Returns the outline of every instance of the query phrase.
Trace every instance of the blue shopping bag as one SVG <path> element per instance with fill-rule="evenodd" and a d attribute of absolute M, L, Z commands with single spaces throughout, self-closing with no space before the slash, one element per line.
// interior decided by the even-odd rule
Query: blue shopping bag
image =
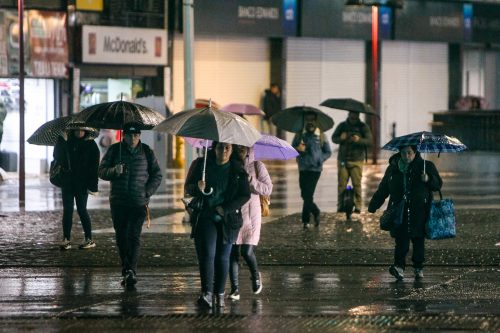
<path fill-rule="evenodd" d="M 440 200 L 432 202 L 430 211 L 429 218 L 426 224 L 426 238 L 433 240 L 452 238 L 456 237 L 456 223 L 455 214 L 454 203 L 452 199 L 443 199 L 440 190 L 439 192 L 440 196 Z"/>

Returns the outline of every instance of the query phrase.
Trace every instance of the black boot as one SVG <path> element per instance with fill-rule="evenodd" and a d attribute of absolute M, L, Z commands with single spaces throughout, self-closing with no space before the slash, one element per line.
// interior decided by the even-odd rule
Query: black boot
<path fill-rule="evenodd" d="M 225 295 L 226 294 L 222 293 L 220 294 L 216 294 L 215 300 L 217 308 L 221 308 L 225 307 L 224 299 Z"/>

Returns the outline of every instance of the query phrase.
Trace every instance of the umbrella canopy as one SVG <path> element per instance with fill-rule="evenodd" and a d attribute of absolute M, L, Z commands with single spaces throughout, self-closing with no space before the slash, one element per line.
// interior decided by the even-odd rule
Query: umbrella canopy
<path fill-rule="evenodd" d="M 378 116 L 370 105 L 351 98 L 331 98 L 333 99 L 328 99 L 323 102 L 319 105 L 337 109 L 372 115 Z"/>
<path fill-rule="evenodd" d="M 425 153 L 439 153 L 448 152 L 450 153 L 462 151 L 468 148 L 461 142 L 457 138 L 448 136 L 443 134 L 435 134 L 430 132 L 422 131 L 394 138 L 387 143 L 381 148 L 385 150 L 398 151 L 401 146 L 410 146 L 412 145 L 417 146 L 417 151 Z"/>
<path fill-rule="evenodd" d="M 158 112 L 148 107 L 139 104 L 123 101 L 113 101 L 115 102 L 100 103 L 87 108 L 75 115 L 75 121 L 83 122 L 89 126 L 98 128 L 117 129 L 122 129 L 125 124 L 133 123 L 136 124 L 139 129 L 144 130 L 151 129 L 166 118 Z"/>
<path fill-rule="evenodd" d="M 318 109 L 312 107 L 304 106 L 297 106 L 293 107 L 287 108 L 278 112 L 271 117 L 272 122 L 278 127 L 283 129 L 287 131 L 296 133 L 301 132 L 304 128 L 304 119 L 306 114 L 311 112 L 317 114 L 317 124 L 318 128 L 322 131 L 326 131 L 330 129 L 334 126 L 334 122 L 332 118 Z"/>
<path fill-rule="evenodd" d="M 63 117 L 57 118 L 47 122 L 42 125 L 28 138 L 27 142 L 31 144 L 47 146 L 53 146 L 57 143 L 58 137 L 63 135 L 65 130 L 75 129 L 79 129 L 84 130 L 88 132 L 87 138 L 91 139 L 95 139 L 99 134 L 99 130 L 95 128 L 89 127 L 82 123 L 75 122 L 72 116 L 65 116 Z"/>
<path fill-rule="evenodd" d="M 241 145 L 251 147 L 262 135 L 255 129 L 244 119 L 236 114 L 220 111 L 211 107 L 200 108 L 182 111 L 175 114 L 162 122 L 152 129 L 178 136 L 196 138 Z"/>
<path fill-rule="evenodd" d="M 285 160 L 293 158 L 300 154 L 287 142 L 272 135 L 266 134 L 262 134 L 261 138 L 254 144 L 254 156 L 256 160 Z M 207 142 L 203 139 L 199 139 L 187 137 L 184 137 L 186 141 L 196 148 L 203 148 L 207 144 L 211 147 L 211 141 Z"/>
<path fill-rule="evenodd" d="M 227 104 L 219 110 L 229 112 L 242 115 L 260 115 L 260 116 L 264 115 L 263 111 L 257 107 L 253 105 L 249 104 L 234 103 L 230 104 Z"/>

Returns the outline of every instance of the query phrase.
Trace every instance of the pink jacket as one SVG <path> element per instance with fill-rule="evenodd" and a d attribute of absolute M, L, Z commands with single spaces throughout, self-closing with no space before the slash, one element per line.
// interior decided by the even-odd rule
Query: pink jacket
<path fill-rule="evenodd" d="M 253 148 L 250 148 L 249 155 L 245 160 L 245 169 L 249 175 L 250 181 L 251 198 L 241 209 L 243 217 L 243 224 L 241 228 L 235 244 L 239 245 L 243 244 L 252 245 L 258 245 L 260 237 L 261 223 L 261 210 L 259 194 L 268 196 L 271 195 L 273 185 L 268 172 L 263 162 L 259 161 L 254 161 L 254 157 Z M 257 169 L 259 177 L 257 179 L 255 167 Z"/>

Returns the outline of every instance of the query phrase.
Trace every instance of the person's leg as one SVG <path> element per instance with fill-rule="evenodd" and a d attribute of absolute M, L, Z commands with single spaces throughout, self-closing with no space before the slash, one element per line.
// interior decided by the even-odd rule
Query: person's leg
<path fill-rule="evenodd" d="M 214 293 L 217 295 L 223 294 L 228 274 L 229 268 L 229 260 L 231 252 L 232 244 L 223 244 L 223 234 L 222 225 L 217 225 L 217 236 L 215 256 L 214 269 Z"/>
<path fill-rule="evenodd" d="M 363 161 L 358 161 L 354 162 L 348 162 L 349 175 L 351 179 L 353 185 L 354 193 L 354 201 L 355 209 L 361 211 L 362 207 L 362 185 L 361 185 L 363 169 Z"/>
<path fill-rule="evenodd" d="M 394 263 L 394 265 L 399 267 L 403 269 L 404 271 L 406 264 L 406 256 L 409 250 L 409 246 L 410 240 L 408 236 L 404 235 L 405 236 L 400 236 L 398 235 L 395 239 Z"/>
<path fill-rule="evenodd" d="M 240 245 L 233 244 L 231 252 L 230 261 L 230 267 L 229 274 L 231 286 L 231 293 L 239 288 L 239 265 L 240 249 Z"/>
<path fill-rule="evenodd" d="M 128 261 L 128 254 L 127 234 L 128 226 L 129 222 L 128 217 L 130 213 L 127 207 L 123 206 L 115 206 L 111 205 L 111 213 L 113 222 L 113 226 L 115 231 L 115 236 L 116 242 L 122 265 L 122 275 L 125 277 L 126 271 L 130 269 L 130 265 Z"/>
<path fill-rule="evenodd" d="M 315 204 L 314 199 L 314 195 L 317 185 L 318 182 L 321 175 L 321 172 L 311 172 L 311 173 L 309 177 L 309 182 L 311 189 L 311 194 L 310 198 L 311 198 L 310 210 L 314 216 L 317 225 L 318 223 L 319 225 L 319 217 L 320 211 L 317 205 Z"/>
<path fill-rule="evenodd" d="M 305 226 L 309 223 L 310 215 L 310 202 L 312 201 L 311 196 L 312 196 L 308 182 L 309 181 L 308 177 L 309 173 L 306 171 L 300 171 L 299 174 L 299 184 L 301 192 L 301 196 L 303 200 L 302 217 L 302 222 Z"/>
<path fill-rule="evenodd" d="M 129 210 L 129 220 L 127 234 L 127 260 L 131 269 L 136 273 L 137 271 L 137 267 L 140 254 L 140 239 L 142 228 L 146 215 L 146 206 L 140 206 L 138 207 L 134 207 Z"/>
<path fill-rule="evenodd" d="M 63 187 L 62 190 L 63 213 L 62 225 L 63 227 L 63 237 L 69 241 L 71 239 L 72 221 L 74 206 L 74 196 L 72 190 Z"/>
<path fill-rule="evenodd" d="M 349 174 L 346 167 L 345 162 L 338 161 L 337 163 L 338 173 L 338 188 L 337 211 L 340 212 L 343 210 L 343 199 L 342 195 L 347 185 L 349 177 Z"/>
<path fill-rule="evenodd" d="M 216 250 L 217 232 L 215 225 L 210 219 L 203 219 L 200 217 L 194 239 L 197 255 L 199 268 L 202 293 L 213 292 L 214 270 L 214 263 Z"/>
<path fill-rule="evenodd" d="M 249 269 L 251 276 L 252 280 L 257 279 L 259 276 L 258 265 L 254 250 L 255 246 L 246 244 L 242 244 L 244 245 L 241 245 L 241 254 L 247 265 Z"/>
<path fill-rule="evenodd" d="M 75 195 L 75 198 L 77 210 L 77 211 L 79 215 L 81 222 L 83 230 L 84 230 L 85 238 L 91 240 L 92 236 L 91 219 L 88 213 L 87 209 L 88 193 L 79 193 Z"/>
<path fill-rule="evenodd" d="M 425 261 L 425 238 L 423 237 L 420 237 L 416 238 L 412 238 L 413 250 L 412 258 L 413 266 L 416 269 L 421 269 L 423 268 L 423 264 Z"/>

